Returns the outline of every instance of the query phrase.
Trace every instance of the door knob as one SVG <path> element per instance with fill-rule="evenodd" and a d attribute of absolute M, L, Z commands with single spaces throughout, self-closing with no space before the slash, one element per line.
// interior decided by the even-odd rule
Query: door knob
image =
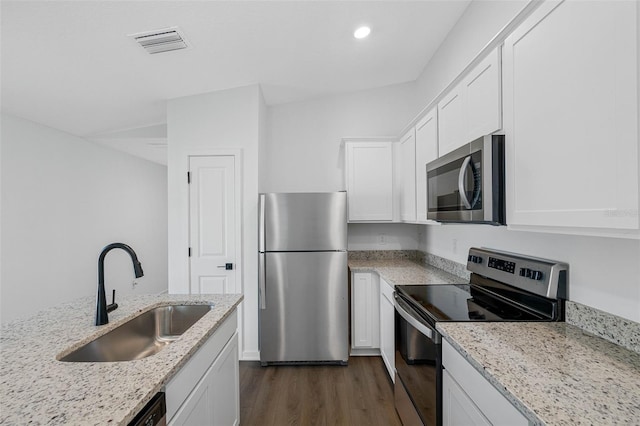
<path fill-rule="evenodd" d="M 218 268 L 224 268 L 226 270 L 233 270 L 233 263 L 225 263 L 225 265 L 219 265 Z"/>

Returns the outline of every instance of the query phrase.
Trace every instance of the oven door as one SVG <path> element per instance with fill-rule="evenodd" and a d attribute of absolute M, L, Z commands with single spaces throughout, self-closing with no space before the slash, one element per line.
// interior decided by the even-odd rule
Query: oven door
<path fill-rule="evenodd" d="M 394 393 L 396 408 L 404 426 L 422 425 L 437 426 L 442 425 L 442 386 L 441 337 L 434 327 L 430 326 L 400 295 L 394 294 L 396 337 L 395 357 L 396 377 Z"/>

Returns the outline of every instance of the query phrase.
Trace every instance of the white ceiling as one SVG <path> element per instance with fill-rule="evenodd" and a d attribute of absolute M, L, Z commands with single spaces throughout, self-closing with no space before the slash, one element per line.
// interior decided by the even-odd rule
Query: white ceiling
<path fill-rule="evenodd" d="M 162 142 L 161 125 L 166 123 L 166 100 L 173 98 L 257 83 L 261 85 L 267 104 L 272 105 L 332 94 L 378 87 L 415 80 L 470 2 L 458 0 L 388 1 L 105 1 L 3 1 L 1 5 L 1 99 L 3 111 L 127 151 L 127 146 L 142 142 L 148 151 L 156 153 L 153 161 L 163 162 L 157 146 Z M 150 56 L 127 35 L 177 25 L 186 37 L 191 48 Z M 371 37 L 357 41 L 351 33 L 362 23 L 372 27 Z"/>

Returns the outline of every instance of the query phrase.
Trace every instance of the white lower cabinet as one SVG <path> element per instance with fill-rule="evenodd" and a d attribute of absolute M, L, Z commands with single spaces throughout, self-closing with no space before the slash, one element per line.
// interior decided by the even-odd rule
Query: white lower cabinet
<path fill-rule="evenodd" d="M 447 426 L 460 425 L 491 425 L 491 423 L 487 420 L 479 409 L 459 385 L 455 381 L 446 369 L 443 373 L 443 425 Z"/>
<path fill-rule="evenodd" d="M 382 278 L 380 278 L 380 350 L 383 361 L 392 381 L 395 382 L 395 333 L 394 320 L 395 310 L 393 300 L 393 295 L 394 289 L 392 285 L 388 283 Z"/>
<path fill-rule="evenodd" d="M 470 364 L 447 342 L 443 340 L 442 345 L 443 364 L 444 368 L 443 377 L 443 426 L 449 426 L 492 425 L 517 426 L 521 425 L 525 426 L 529 424 L 528 419 L 517 409 Z"/>
<path fill-rule="evenodd" d="M 239 425 L 239 372 L 237 319 L 235 311 L 207 341 L 165 387 L 167 402 L 167 419 L 170 426 L 192 425 L 197 426 L 226 426 Z"/>
<path fill-rule="evenodd" d="M 379 282 L 379 278 L 376 273 L 366 272 L 356 272 L 352 274 L 352 295 L 351 299 L 352 305 L 352 328 L 351 332 L 352 340 L 352 355 L 378 355 L 380 351 L 380 312 L 379 301 L 380 297 Z"/>

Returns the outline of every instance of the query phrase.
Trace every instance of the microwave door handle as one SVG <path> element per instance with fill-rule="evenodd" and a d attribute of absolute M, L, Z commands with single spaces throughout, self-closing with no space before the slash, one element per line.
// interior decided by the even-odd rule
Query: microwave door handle
<path fill-rule="evenodd" d="M 466 195 L 465 180 L 466 172 L 470 163 L 472 158 L 471 156 L 467 156 L 464 160 L 460 169 L 458 179 L 458 187 L 461 199 L 465 207 L 470 210 L 472 207 Z"/>

